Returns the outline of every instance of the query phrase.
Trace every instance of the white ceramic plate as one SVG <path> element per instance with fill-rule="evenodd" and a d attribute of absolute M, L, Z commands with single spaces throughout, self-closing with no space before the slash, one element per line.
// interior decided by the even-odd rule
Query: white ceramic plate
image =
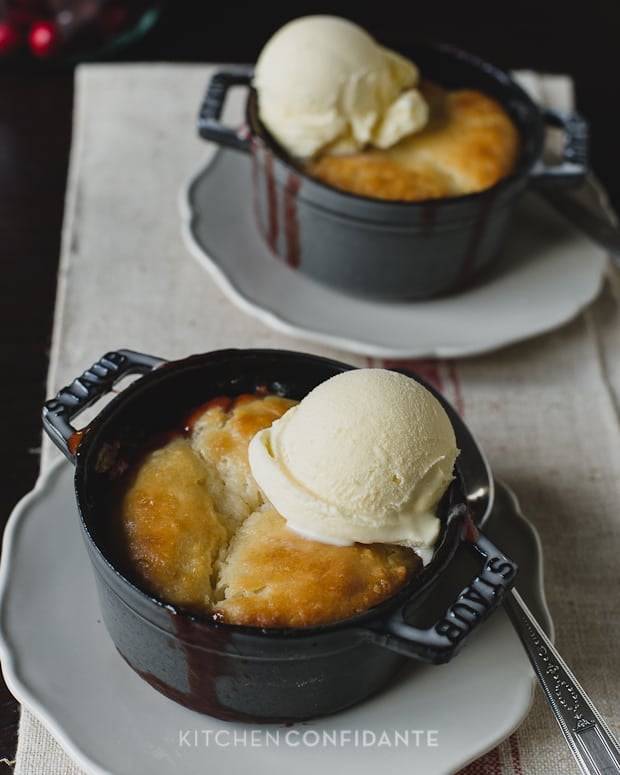
<path fill-rule="evenodd" d="M 397 358 L 422 357 L 458 357 L 481 353 L 548 331 L 571 319 L 598 294 L 607 261 L 604 252 L 551 210 L 547 204 L 533 194 L 525 195 L 512 223 L 500 264 L 481 284 L 459 295 L 423 302 L 375 302 L 347 296 L 311 280 L 275 259 L 259 237 L 252 209 L 250 158 L 239 152 L 220 149 L 181 194 L 183 233 L 190 250 L 235 304 L 273 328 L 292 336 L 369 356 Z"/>
<path fill-rule="evenodd" d="M 316 775 L 317 771 L 364 775 L 379 771 L 449 773 L 495 746 L 519 725 L 530 706 L 534 675 L 503 610 L 496 613 L 475 634 L 452 663 L 436 667 L 415 663 L 398 681 L 379 696 L 355 708 L 324 719 L 291 726 L 254 726 L 223 722 L 189 711 L 156 692 L 131 670 L 116 651 L 101 620 L 94 582 L 80 531 L 72 486 L 73 469 L 60 461 L 15 508 L 6 529 L 0 571 L 0 641 L 3 672 L 11 692 L 38 717 L 73 758 L 90 773 L 169 775 L 194 775 L 217 772 L 269 775 Z M 531 527 L 520 515 L 509 493 L 499 486 L 497 504 L 484 530 L 521 565 L 522 592 L 543 623 L 551 627 L 543 598 L 539 545 Z"/>

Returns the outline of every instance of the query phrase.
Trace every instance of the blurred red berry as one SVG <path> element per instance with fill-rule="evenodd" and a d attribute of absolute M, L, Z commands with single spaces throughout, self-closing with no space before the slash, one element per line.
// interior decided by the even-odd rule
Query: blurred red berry
<path fill-rule="evenodd" d="M 8 55 L 16 50 L 21 45 L 23 38 L 19 31 L 14 25 L 4 21 L 0 21 L 0 56 Z"/>
<path fill-rule="evenodd" d="M 44 58 L 51 56 L 57 51 L 61 43 L 59 31 L 56 25 L 48 21 L 37 21 L 30 29 L 28 36 L 28 41 L 31 49 L 34 54 L 39 57 Z"/>

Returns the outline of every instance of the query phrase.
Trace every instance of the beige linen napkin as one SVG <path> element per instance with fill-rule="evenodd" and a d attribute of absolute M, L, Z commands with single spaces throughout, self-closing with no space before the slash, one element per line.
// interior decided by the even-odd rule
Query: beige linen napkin
<path fill-rule="evenodd" d="M 177 198 L 185 180 L 199 168 L 211 152 L 194 134 L 195 114 L 210 73 L 208 66 L 146 65 L 87 65 L 77 69 L 74 130 L 48 390 L 50 396 L 108 350 L 125 346 L 171 358 L 228 346 L 284 347 L 334 356 L 360 365 L 380 363 L 286 337 L 241 312 L 224 295 L 182 245 Z M 613 275 L 596 304 L 557 331 L 488 355 L 457 362 L 416 361 L 411 365 L 434 379 L 461 410 L 486 451 L 496 474 L 516 490 L 525 513 L 535 524 L 541 536 L 546 562 L 546 594 L 556 626 L 557 644 L 615 730 L 619 729 L 617 627 L 616 609 L 620 450 L 618 427 L 620 318 L 618 277 Z M 527 721 L 506 742 L 465 769 L 471 775 L 490 773 L 569 773 L 577 771 L 539 691 Z M 79 775 L 80 771 L 28 710 L 22 710 L 16 775 Z M 565 106 L 572 101 L 571 81 L 562 77 L 540 77 L 530 72 L 523 77 L 542 100 Z M 45 439 L 41 466 L 46 469 L 56 454 Z M 230 109 L 239 111 L 239 98 L 234 97 Z"/>

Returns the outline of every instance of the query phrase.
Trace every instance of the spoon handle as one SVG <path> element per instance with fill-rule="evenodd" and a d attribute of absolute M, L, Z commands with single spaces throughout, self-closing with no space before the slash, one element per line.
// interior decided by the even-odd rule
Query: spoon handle
<path fill-rule="evenodd" d="M 523 644 L 555 717 L 582 772 L 588 775 L 609 775 L 620 772 L 620 745 L 566 664 L 531 613 L 517 591 L 513 590 L 504 600 L 504 606 Z"/>

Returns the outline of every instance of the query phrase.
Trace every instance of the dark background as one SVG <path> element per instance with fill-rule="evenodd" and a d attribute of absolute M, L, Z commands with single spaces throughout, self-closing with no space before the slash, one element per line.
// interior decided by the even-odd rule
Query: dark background
<path fill-rule="evenodd" d="M 591 135 L 591 166 L 605 185 L 616 210 L 620 212 L 620 58 L 617 54 L 620 37 L 620 0 L 592 0 L 576 6 L 559 0 L 448 2 L 433 0 L 418 3 L 394 2 L 314 4 L 289 2 L 285 12 L 277 3 L 179 2 L 169 1 L 156 25 L 143 38 L 114 56 L 121 61 L 253 62 L 267 38 L 288 19 L 311 13 L 330 13 L 346 16 L 364 26 L 382 43 L 406 51 L 408 42 L 418 37 L 440 39 L 465 48 L 505 69 L 529 68 L 540 71 L 570 74 L 574 78 L 578 110 L 589 120 Z M 71 138 L 73 65 L 66 63 L 42 63 L 25 56 L 0 62 L 0 340 L 3 364 L 0 402 L 4 440 L 0 446 L 0 528 L 15 504 L 33 485 L 38 474 L 40 437 L 40 408 L 45 398 L 45 383 L 51 335 L 67 167 Z M 14 756 L 18 710 L 8 691 L 0 684 L 0 758 Z"/>

